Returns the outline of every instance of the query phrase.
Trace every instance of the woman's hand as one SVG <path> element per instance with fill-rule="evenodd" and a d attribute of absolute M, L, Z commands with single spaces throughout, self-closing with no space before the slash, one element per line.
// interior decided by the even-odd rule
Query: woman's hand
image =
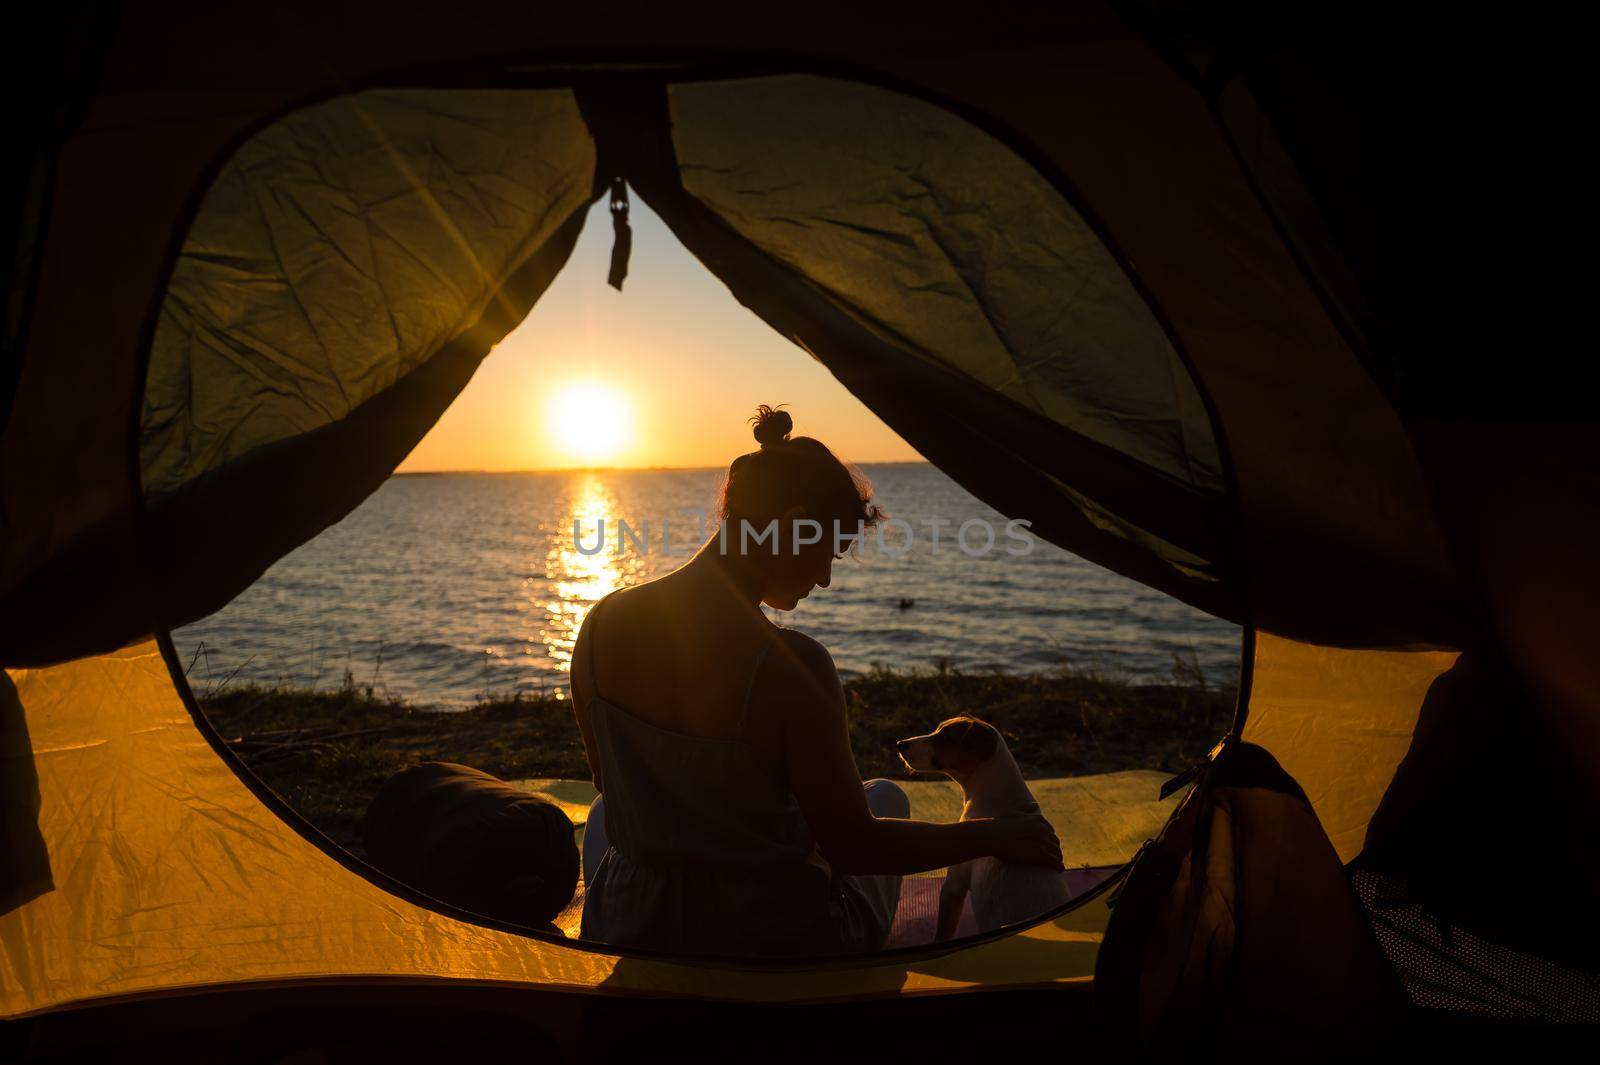
<path fill-rule="evenodd" d="M 1004 861 L 1045 867 L 1058 870 L 1065 869 L 1059 839 L 1048 819 L 1037 813 L 1021 813 L 1004 815 L 990 819 L 992 827 L 992 855 Z"/>

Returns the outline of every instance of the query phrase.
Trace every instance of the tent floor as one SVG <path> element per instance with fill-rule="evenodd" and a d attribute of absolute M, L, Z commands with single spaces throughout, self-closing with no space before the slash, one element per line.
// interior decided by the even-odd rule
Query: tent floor
<path fill-rule="evenodd" d="M 695 1061 L 827 1062 L 984 1059 L 976 1055 L 1048 1055 L 1051 1060 L 1091 1053 L 1127 1057 L 1134 1048 L 1095 1027 L 1090 988 L 959 993 L 865 1002 L 794 1005 L 732 1005 L 676 1000 L 617 998 L 460 984 L 322 985 L 234 989 L 83 1008 L 0 1024 L 0 1062 L 102 1061 L 225 1062 L 231 1065 L 488 1060 L 585 1063 L 658 1060 L 664 1049 Z M 1532 1049 L 1592 1046 L 1593 1030 L 1498 1023 L 1480 1017 L 1418 1011 L 1391 1031 L 1353 1035 L 1362 1050 L 1434 1055 L 1451 1049 L 1526 1054 Z M 1216 1049 L 1226 1041 L 1217 1030 L 1188 1033 L 1178 1050 Z M 1296 1056 L 1317 1057 L 1321 1047 L 1295 1047 Z"/>
<path fill-rule="evenodd" d="M 1090 997 L 1087 988 L 946 994 L 867 1002 L 795 1005 L 742 1005 L 611 997 L 455 984 L 362 986 L 322 984 L 287 988 L 236 989 L 86 1008 L 0 1024 L 0 1061 L 95 1060 L 256 1063 L 506 1060 L 542 1062 L 652 1061 L 667 1047 L 689 1060 L 828 1061 L 903 1060 L 910 1054 L 946 1061 L 950 1052 L 1015 1052 L 1090 1045 L 1086 1035 L 1063 1038 L 1063 1031 L 1091 1032 Z"/>

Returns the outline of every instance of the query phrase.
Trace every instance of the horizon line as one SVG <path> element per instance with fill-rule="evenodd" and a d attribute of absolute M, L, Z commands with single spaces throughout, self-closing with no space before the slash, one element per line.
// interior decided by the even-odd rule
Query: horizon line
<path fill-rule="evenodd" d="M 396 470 L 389 476 L 499 475 L 554 473 L 650 472 L 685 472 L 726 469 L 721 465 L 697 465 L 693 466 L 583 466 L 501 469 L 474 469 Z M 895 465 L 933 465 L 927 459 L 854 460 L 850 465 L 860 466 Z"/>

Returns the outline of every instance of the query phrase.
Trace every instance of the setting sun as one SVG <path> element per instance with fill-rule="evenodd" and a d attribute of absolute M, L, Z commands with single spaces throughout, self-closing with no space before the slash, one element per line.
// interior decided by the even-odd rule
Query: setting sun
<path fill-rule="evenodd" d="M 568 263 L 521 324 L 486 357 L 470 382 L 400 467 L 400 472 L 496 472 L 596 468 L 721 468 L 754 446 L 748 419 L 758 403 L 785 403 L 796 416 L 797 434 L 816 436 L 853 462 L 918 461 L 922 457 L 850 393 L 826 367 L 738 303 L 643 203 L 634 203 L 630 217 L 634 242 L 626 295 L 607 285 L 613 227 L 602 197 Z M 588 422 L 589 404 L 618 414 Z"/>
<path fill-rule="evenodd" d="M 552 397 L 547 407 L 547 431 L 555 448 L 571 458 L 584 461 L 597 461 L 613 457 L 630 442 L 632 434 L 632 412 L 624 396 L 617 389 L 593 382 L 581 382 L 561 387 Z"/>

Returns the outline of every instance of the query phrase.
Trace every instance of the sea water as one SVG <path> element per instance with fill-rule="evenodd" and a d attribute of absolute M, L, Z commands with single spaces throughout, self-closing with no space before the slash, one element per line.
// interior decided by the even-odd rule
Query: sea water
<path fill-rule="evenodd" d="M 577 630 L 591 605 L 608 592 L 670 572 L 711 531 L 721 469 L 397 475 L 339 523 L 283 559 L 221 611 L 173 634 L 197 691 L 247 683 L 333 688 L 348 684 L 443 709 L 464 706 L 483 696 L 562 690 Z M 831 587 L 815 591 L 792 612 L 767 611 L 774 621 L 805 631 L 827 647 L 844 675 L 875 669 L 1041 671 L 1064 667 L 1102 671 L 1135 681 L 1161 681 L 1198 667 L 1211 684 L 1232 684 L 1238 669 L 1239 629 L 1050 545 L 981 503 L 930 464 L 865 465 L 879 503 L 897 522 L 834 564 Z"/>

